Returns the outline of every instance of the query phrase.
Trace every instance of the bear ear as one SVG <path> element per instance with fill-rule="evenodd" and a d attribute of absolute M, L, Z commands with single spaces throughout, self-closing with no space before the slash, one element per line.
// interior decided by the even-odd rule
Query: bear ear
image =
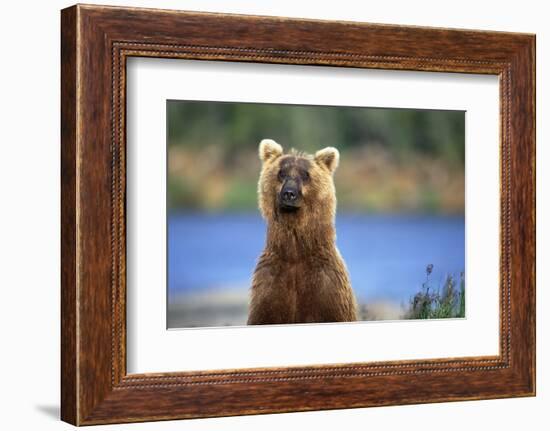
<path fill-rule="evenodd" d="M 320 150 L 315 153 L 315 161 L 320 165 L 327 168 L 332 174 L 335 171 L 338 165 L 339 161 L 339 152 L 336 148 L 332 147 L 327 147 L 321 150 Z"/>
<path fill-rule="evenodd" d="M 259 157 L 262 162 L 266 162 L 267 160 L 276 158 L 283 154 L 283 148 L 278 143 L 271 139 L 263 139 L 259 145 Z"/>

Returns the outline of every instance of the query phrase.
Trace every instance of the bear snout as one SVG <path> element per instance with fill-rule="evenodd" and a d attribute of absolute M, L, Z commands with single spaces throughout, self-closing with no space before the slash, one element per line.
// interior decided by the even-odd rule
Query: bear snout
<path fill-rule="evenodd" d="M 286 210 L 292 211 L 298 209 L 301 204 L 301 193 L 300 188 L 298 182 L 291 179 L 288 179 L 283 185 L 279 194 L 279 205 L 281 209 Z"/>
<path fill-rule="evenodd" d="M 282 191 L 282 198 L 283 202 L 294 202 L 297 198 L 297 194 L 295 190 L 291 189 L 286 189 Z"/>

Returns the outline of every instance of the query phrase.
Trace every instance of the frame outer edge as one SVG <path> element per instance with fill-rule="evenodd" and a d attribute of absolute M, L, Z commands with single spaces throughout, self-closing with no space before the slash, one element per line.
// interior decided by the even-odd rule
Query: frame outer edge
<path fill-rule="evenodd" d="M 510 272 L 512 296 L 512 342 L 511 361 L 519 396 L 536 396 L 536 174 L 535 170 L 536 160 L 535 108 L 536 90 L 535 74 L 536 70 L 535 35 L 529 35 L 523 40 L 523 44 L 516 49 L 511 62 L 511 97 L 512 101 L 510 127 L 512 174 L 510 180 L 512 189 L 511 204 L 511 268 Z"/>
<path fill-rule="evenodd" d="M 528 315 L 528 331 L 529 344 L 526 350 L 528 354 L 527 367 L 528 389 L 526 393 L 530 396 L 536 396 L 536 35 L 532 35 L 527 38 L 527 43 L 524 52 L 525 58 L 523 62 L 526 68 L 525 85 L 527 89 L 526 99 L 527 111 L 531 114 L 524 117 L 527 139 L 527 145 L 529 149 L 529 156 L 526 162 L 527 180 L 529 184 L 529 192 L 526 200 L 530 211 L 529 220 L 529 229 L 527 233 L 527 249 L 524 255 L 530 282 L 525 288 L 525 292 L 529 306 Z"/>
<path fill-rule="evenodd" d="M 512 186 L 513 190 L 512 203 L 512 226 L 514 230 L 512 252 L 512 285 L 515 297 L 513 311 L 517 315 L 514 329 L 518 346 L 513 349 L 513 356 L 518 384 L 523 388 L 523 393 L 528 396 L 535 396 L 536 392 L 536 262 L 536 192 L 535 153 L 536 147 L 535 124 L 535 73 L 536 69 L 535 36 L 527 37 L 522 46 L 517 50 L 513 63 L 513 88 L 512 93 L 514 102 L 511 124 L 513 137 L 512 154 Z"/>
<path fill-rule="evenodd" d="M 76 426 L 79 422 L 78 393 L 78 333 L 77 318 L 78 310 L 77 287 L 77 211 L 78 200 L 77 177 L 77 126 L 78 116 L 77 112 L 78 90 L 78 6 L 72 6 L 61 11 L 61 172 L 61 326 L 61 368 L 60 373 L 61 385 L 60 419 Z"/>
<path fill-rule="evenodd" d="M 530 91 L 528 98 L 528 104 L 530 105 L 531 113 L 530 122 L 527 126 L 529 131 L 529 142 L 531 149 L 531 156 L 529 162 L 529 177 L 532 184 L 532 189 L 528 198 L 531 205 L 531 215 L 530 220 L 532 228 L 532 242 L 530 250 L 531 254 L 529 257 L 531 266 L 530 271 L 531 282 L 529 286 L 530 312 L 530 317 L 529 321 L 530 329 L 529 333 L 531 345 L 530 351 L 529 375 L 530 379 L 529 386 L 529 396 L 536 396 L 536 324 L 536 216 L 536 35 L 532 35 L 528 40 L 527 57 L 527 63 L 530 69 L 530 73 L 527 77 L 527 81 Z"/>
<path fill-rule="evenodd" d="M 531 98 L 532 110 L 532 137 L 533 153 L 531 163 L 532 168 L 533 188 L 532 200 L 533 204 L 532 217 L 534 242 L 532 275 L 534 284 L 532 287 L 533 314 L 532 319 L 532 337 L 533 341 L 532 374 L 533 383 L 532 390 L 532 395 L 536 397 L 536 391 L 537 387 L 536 380 L 537 376 L 536 369 L 536 279 L 536 243 L 537 239 L 536 234 L 536 150 L 536 67 L 536 35 L 533 35 L 530 46 L 530 54 L 532 61 L 532 73 L 533 93 Z"/>

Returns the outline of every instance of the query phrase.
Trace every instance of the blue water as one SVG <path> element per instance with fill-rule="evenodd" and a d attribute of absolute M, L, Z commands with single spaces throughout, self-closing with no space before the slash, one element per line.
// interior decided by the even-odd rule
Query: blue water
<path fill-rule="evenodd" d="M 440 286 L 448 273 L 456 275 L 465 270 L 465 229 L 463 217 L 382 215 L 373 216 L 348 214 L 338 214 L 336 223 L 338 247 L 347 265 L 355 292 L 360 301 L 387 300 L 404 303 L 419 290 L 426 277 L 425 268 L 430 263 L 434 265 L 430 279 L 434 285 Z M 196 292 L 207 288 L 248 287 L 256 261 L 264 246 L 266 226 L 263 220 L 257 214 L 193 214 L 182 213 L 171 215 L 168 220 L 168 280 L 169 294 Z"/>

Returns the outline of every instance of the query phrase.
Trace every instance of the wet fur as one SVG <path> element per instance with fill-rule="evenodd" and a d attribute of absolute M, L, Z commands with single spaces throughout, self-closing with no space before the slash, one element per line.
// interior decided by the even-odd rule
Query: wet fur
<path fill-rule="evenodd" d="M 328 148 L 317 152 L 315 156 L 294 152 L 284 155 L 280 146 L 273 141 L 261 141 L 260 154 L 262 165 L 258 189 L 260 211 L 267 222 L 267 236 L 265 248 L 258 261 L 253 277 L 250 300 L 248 324 L 277 324 L 357 321 L 355 299 L 345 264 L 335 244 L 336 237 L 334 223 L 336 200 L 332 175 L 338 163 L 338 150 Z M 302 204 L 298 211 L 292 212 L 281 211 L 277 198 L 281 188 L 279 173 L 281 166 L 301 180 Z M 309 176 L 308 180 L 302 175 L 305 168 Z"/>

